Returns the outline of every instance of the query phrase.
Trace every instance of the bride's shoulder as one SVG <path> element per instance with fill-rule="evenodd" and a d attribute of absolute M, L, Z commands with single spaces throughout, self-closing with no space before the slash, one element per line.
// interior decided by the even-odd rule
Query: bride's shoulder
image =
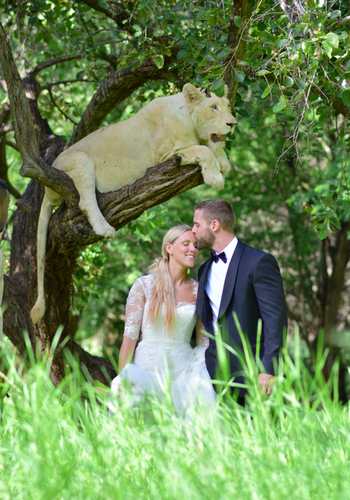
<path fill-rule="evenodd" d="M 137 282 L 144 288 L 145 292 L 147 292 L 151 290 L 154 284 L 154 276 L 151 274 L 146 274 L 141 276 L 135 281 Z"/>
<path fill-rule="evenodd" d="M 138 297 L 142 297 L 147 300 L 150 298 L 153 287 L 153 277 L 147 274 L 148 275 L 143 275 L 137 278 L 133 283 L 129 291 L 129 298 Z"/>

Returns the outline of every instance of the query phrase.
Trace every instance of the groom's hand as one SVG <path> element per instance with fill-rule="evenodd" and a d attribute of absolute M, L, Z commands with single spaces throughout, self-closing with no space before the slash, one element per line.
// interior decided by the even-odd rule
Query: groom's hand
<path fill-rule="evenodd" d="M 269 395 L 272 393 L 272 388 L 275 378 L 273 375 L 265 373 L 261 373 L 260 375 L 259 373 L 258 381 L 261 389 L 264 394 Z"/>

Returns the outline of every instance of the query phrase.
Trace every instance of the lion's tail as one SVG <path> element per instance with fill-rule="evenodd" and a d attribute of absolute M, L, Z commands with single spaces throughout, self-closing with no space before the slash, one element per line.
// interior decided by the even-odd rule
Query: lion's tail
<path fill-rule="evenodd" d="M 30 314 L 33 324 L 38 323 L 43 317 L 45 313 L 45 302 L 44 279 L 46 248 L 48 225 L 52 212 L 53 204 L 49 189 L 45 188 L 45 192 L 42 203 L 39 218 L 37 232 L 37 278 L 38 296 L 35 304 L 31 310 Z"/>

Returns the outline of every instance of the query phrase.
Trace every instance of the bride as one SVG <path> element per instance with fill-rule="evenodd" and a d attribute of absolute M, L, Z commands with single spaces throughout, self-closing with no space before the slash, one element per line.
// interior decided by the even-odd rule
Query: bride
<path fill-rule="evenodd" d="M 137 402 L 148 394 L 162 398 L 169 389 L 175 410 L 182 415 L 198 404 L 213 405 L 215 401 L 215 393 L 205 363 L 205 351 L 208 345 L 208 340 L 195 316 L 195 306 L 197 290 L 197 282 L 187 276 L 189 269 L 194 267 L 197 250 L 195 239 L 190 227 L 186 225 L 178 225 L 168 230 L 163 239 L 161 257 L 156 259 L 149 269 L 150 273 L 137 279 L 130 290 L 126 306 L 125 330 L 119 356 L 119 374 L 112 382 L 112 394 L 117 395 L 125 384 L 131 387 L 132 401 Z M 196 333 L 196 347 L 192 349 L 190 342 L 194 329 Z"/>

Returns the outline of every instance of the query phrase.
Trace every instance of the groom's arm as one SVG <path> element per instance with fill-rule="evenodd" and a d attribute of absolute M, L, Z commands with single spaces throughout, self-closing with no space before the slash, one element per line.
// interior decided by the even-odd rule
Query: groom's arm
<path fill-rule="evenodd" d="M 282 279 L 278 265 L 274 257 L 269 254 L 264 254 L 257 264 L 254 274 L 253 284 L 263 325 L 263 329 L 262 362 L 266 373 L 274 375 L 274 364 L 277 360 L 283 339 L 283 332 L 287 325 L 287 313 L 284 293 Z"/>

